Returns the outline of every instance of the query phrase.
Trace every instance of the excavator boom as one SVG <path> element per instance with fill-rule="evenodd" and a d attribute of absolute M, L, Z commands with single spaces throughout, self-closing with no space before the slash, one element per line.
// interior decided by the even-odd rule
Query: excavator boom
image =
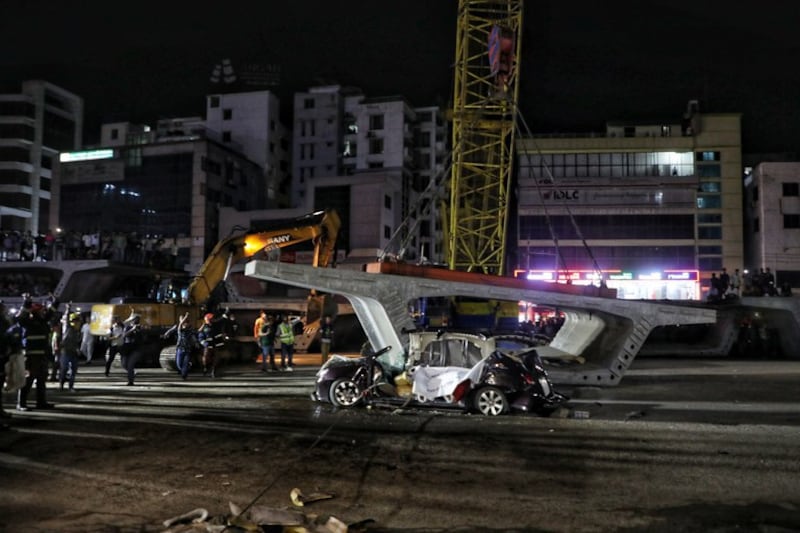
<path fill-rule="evenodd" d="M 250 257 L 263 250 L 269 251 L 308 241 L 314 242 L 314 251 L 313 266 L 327 267 L 334 257 L 335 245 L 341 223 L 338 213 L 333 209 L 315 212 L 295 219 L 288 225 L 275 230 L 254 232 L 229 237 L 218 242 L 200 269 L 188 289 L 188 297 L 191 304 L 200 304 L 207 300 L 218 283 L 227 278 L 232 265 L 243 259 Z"/>

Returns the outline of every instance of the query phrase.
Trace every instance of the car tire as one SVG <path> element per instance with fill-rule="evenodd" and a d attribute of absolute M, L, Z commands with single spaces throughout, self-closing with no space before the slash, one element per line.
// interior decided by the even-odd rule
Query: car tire
<path fill-rule="evenodd" d="M 349 378 L 339 378 L 333 382 L 329 390 L 329 397 L 331 404 L 337 407 L 352 407 L 360 404 L 363 399 L 361 387 L 356 382 Z"/>
<path fill-rule="evenodd" d="M 473 400 L 473 406 L 477 412 L 487 416 L 496 416 L 507 413 L 509 409 L 508 399 L 501 389 L 493 386 L 487 386 L 481 388 L 474 393 Z"/>

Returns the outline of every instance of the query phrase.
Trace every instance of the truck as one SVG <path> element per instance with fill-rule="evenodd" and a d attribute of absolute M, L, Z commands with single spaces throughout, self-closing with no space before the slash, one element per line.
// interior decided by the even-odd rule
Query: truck
<path fill-rule="evenodd" d="M 91 307 L 90 332 L 101 340 L 101 351 L 115 316 L 123 320 L 138 314 L 146 332 L 140 346 L 140 362 L 142 366 L 174 368 L 175 346 L 163 335 L 187 312 L 192 323 L 198 326 L 204 313 L 219 313 L 220 329 L 227 337 L 234 338 L 233 332 L 226 331 L 232 324 L 229 311 L 220 309 L 216 289 L 229 275 L 236 264 L 245 259 L 309 241 L 313 243 L 313 266 L 322 268 L 334 265 L 336 241 L 342 222 L 334 209 L 326 209 L 282 222 L 267 230 L 250 230 L 220 240 L 185 288 L 181 289 L 179 283 L 174 284 L 169 280 L 159 280 L 167 289 L 157 292 L 162 295 L 161 300 L 117 298 L 106 304 L 96 304 Z M 335 313 L 336 305 L 328 295 L 321 295 L 311 292 L 307 304 L 306 323 L 319 319 L 323 313 Z M 241 352 L 233 339 L 222 351 L 221 360 L 228 359 Z"/>

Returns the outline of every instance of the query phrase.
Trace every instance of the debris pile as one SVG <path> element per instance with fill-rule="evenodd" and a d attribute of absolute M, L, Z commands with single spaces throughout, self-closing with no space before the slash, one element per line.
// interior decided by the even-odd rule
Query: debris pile
<path fill-rule="evenodd" d="M 237 533 L 241 532 L 256 533 L 361 533 L 372 520 L 365 520 L 349 525 L 335 516 L 309 513 L 293 508 L 277 508 L 265 506 L 252 506 L 245 511 L 234 503 L 229 502 L 230 511 L 228 515 L 211 517 L 206 509 L 198 508 L 181 515 L 163 521 L 165 529 L 160 533 Z M 313 502 L 334 498 L 333 494 L 317 492 L 306 495 L 297 487 L 290 492 L 290 498 L 294 507 L 303 507 Z"/>

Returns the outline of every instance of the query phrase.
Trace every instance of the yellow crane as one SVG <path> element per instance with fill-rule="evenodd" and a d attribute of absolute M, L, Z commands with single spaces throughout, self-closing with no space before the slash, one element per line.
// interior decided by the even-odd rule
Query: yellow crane
<path fill-rule="evenodd" d="M 508 205 L 513 163 L 519 81 L 516 68 L 520 58 L 523 0 L 459 0 L 452 116 L 452 143 L 453 157 L 446 225 L 446 256 L 450 270 L 478 271 L 499 275 L 505 275 L 506 238 L 509 215 Z"/>

